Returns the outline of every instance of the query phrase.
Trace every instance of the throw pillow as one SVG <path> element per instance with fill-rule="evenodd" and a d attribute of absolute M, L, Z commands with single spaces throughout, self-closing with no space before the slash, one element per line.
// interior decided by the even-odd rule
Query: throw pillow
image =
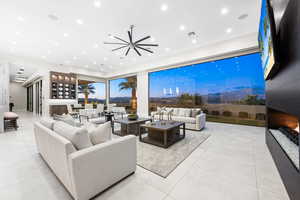
<path fill-rule="evenodd" d="M 177 108 L 173 108 L 173 114 L 172 112 L 173 116 L 178 116 L 179 114 L 179 109 Z"/>
<path fill-rule="evenodd" d="M 64 115 L 55 115 L 53 116 L 54 120 L 61 121 L 62 121 L 72 126 L 76 127 L 80 127 L 82 125 L 78 122 L 76 122 L 76 121 L 71 115 L 67 114 L 62 114 Z"/>
<path fill-rule="evenodd" d="M 185 116 L 185 110 L 186 109 L 182 108 L 177 109 L 180 110 L 178 112 L 178 116 L 186 117 Z"/>
<path fill-rule="evenodd" d="M 185 117 L 191 117 L 191 109 L 185 109 L 184 114 Z"/>
<path fill-rule="evenodd" d="M 102 124 L 95 128 L 90 131 L 89 134 L 91 139 L 91 143 L 92 142 L 94 146 L 95 145 L 111 140 L 112 130 L 111 126 L 111 122 L 107 122 L 103 124 Z"/>
<path fill-rule="evenodd" d="M 49 129 L 53 130 L 53 126 L 55 121 L 54 120 L 50 118 L 45 118 L 45 117 L 41 119 L 40 122 L 41 124 Z"/>
<path fill-rule="evenodd" d="M 191 117 L 195 118 L 195 117 L 201 113 L 201 109 L 192 109 Z"/>
<path fill-rule="evenodd" d="M 57 121 L 56 123 L 55 121 L 53 128 L 54 132 L 55 132 L 68 140 L 72 143 L 77 150 L 79 150 L 93 146 L 92 145 L 91 140 L 90 140 L 87 129 L 83 128 L 78 128 L 70 125 L 66 123 L 61 121 Z"/>

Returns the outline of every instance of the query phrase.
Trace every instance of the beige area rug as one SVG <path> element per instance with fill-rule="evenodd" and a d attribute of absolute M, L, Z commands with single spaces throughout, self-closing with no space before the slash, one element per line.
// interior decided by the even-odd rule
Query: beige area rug
<path fill-rule="evenodd" d="M 156 174 L 165 178 L 182 162 L 202 143 L 207 139 L 210 135 L 201 131 L 192 131 L 186 130 L 186 138 L 174 144 L 167 149 L 159 147 L 149 144 L 143 143 L 139 141 L 137 143 L 137 164 L 142 167 Z"/>

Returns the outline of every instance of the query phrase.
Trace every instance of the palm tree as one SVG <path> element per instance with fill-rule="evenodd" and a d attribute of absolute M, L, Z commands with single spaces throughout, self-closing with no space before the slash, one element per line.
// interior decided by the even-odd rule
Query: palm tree
<path fill-rule="evenodd" d="M 86 105 L 88 102 L 88 98 L 89 94 L 95 94 L 95 86 L 89 84 L 85 84 L 83 85 L 78 85 L 78 93 L 84 94 L 85 99 L 84 103 L 85 102 Z"/>
<path fill-rule="evenodd" d="M 131 93 L 132 93 L 130 102 L 132 110 L 136 110 L 137 106 L 137 99 L 136 95 L 137 81 L 136 76 L 132 76 L 134 77 L 130 77 L 126 78 L 126 81 L 119 83 L 119 88 L 120 92 L 122 90 L 127 90 L 131 89 Z"/>

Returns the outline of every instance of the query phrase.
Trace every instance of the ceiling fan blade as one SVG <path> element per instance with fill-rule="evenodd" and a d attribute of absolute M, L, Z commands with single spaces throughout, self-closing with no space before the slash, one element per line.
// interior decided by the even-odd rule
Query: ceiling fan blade
<path fill-rule="evenodd" d="M 125 56 L 127 56 L 131 48 L 129 47 L 126 52 Z"/>
<path fill-rule="evenodd" d="M 139 56 L 141 56 L 140 52 L 134 47 L 134 49 Z"/>
<path fill-rule="evenodd" d="M 155 46 L 156 47 L 160 45 L 156 44 L 136 44 L 139 46 Z"/>
<path fill-rule="evenodd" d="M 128 31 L 128 34 L 129 38 L 131 44 L 132 42 L 132 36 L 130 32 L 131 31 Z"/>
<path fill-rule="evenodd" d="M 127 46 L 124 46 L 111 50 L 114 51 L 125 48 L 129 45 L 125 45 Z"/>
<path fill-rule="evenodd" d="M 124 40 L 123 39 L 116 36 L 113 36 L 114 38 L 124 42 L 127 44 L 128 44 L 128 42 Z"/>
<path fill-rule="evenodd" d="M 127 43 L 120 43 L 108 42 L 104 42 L 104 44 L 109 44 L 122 45 L 127 45 Z"/>
<path fill-rule="evenodd" d="M 148 49 L 138 46 L 135 46 L 138 48 L 151 53 L 155 53 L 154 52 Z"/>
<path fill-rule="evenodd" d="M 135 42 L 134 44 L 136 44 L 140 42 L 150 38 L 152 36 L 149 36 L 145 37 Z"/>

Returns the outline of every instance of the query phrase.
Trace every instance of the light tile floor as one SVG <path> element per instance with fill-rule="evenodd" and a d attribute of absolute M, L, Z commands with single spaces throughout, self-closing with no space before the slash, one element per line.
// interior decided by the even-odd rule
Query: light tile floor
<path fill-rule="evenodd" d="M 182 163 L 165 179 L 158 176 L 142 168 L 138 167 L 136 173 L 110 189 L 95 198 L 97 200 L 183 200 L 187 199 L 191 200 L 195 199 L 212 200 L 285 200 L 289 199 L 270 154 L 265 144 L 264 132 L 264 128 L 216 123 L 207 123 L 207 127 L 204 131 L 210 133 L 211 137 L 202 144 Z M 41 158 L 37 152 L 33 134 L 33 122 L 39 120 L 30 113 L 20 113 L 19 128 L 17 132 L 13 131 L 6 133 L 0 135 L 0 199 L 7 200 L 67 200 L 72 199 Z"/>

